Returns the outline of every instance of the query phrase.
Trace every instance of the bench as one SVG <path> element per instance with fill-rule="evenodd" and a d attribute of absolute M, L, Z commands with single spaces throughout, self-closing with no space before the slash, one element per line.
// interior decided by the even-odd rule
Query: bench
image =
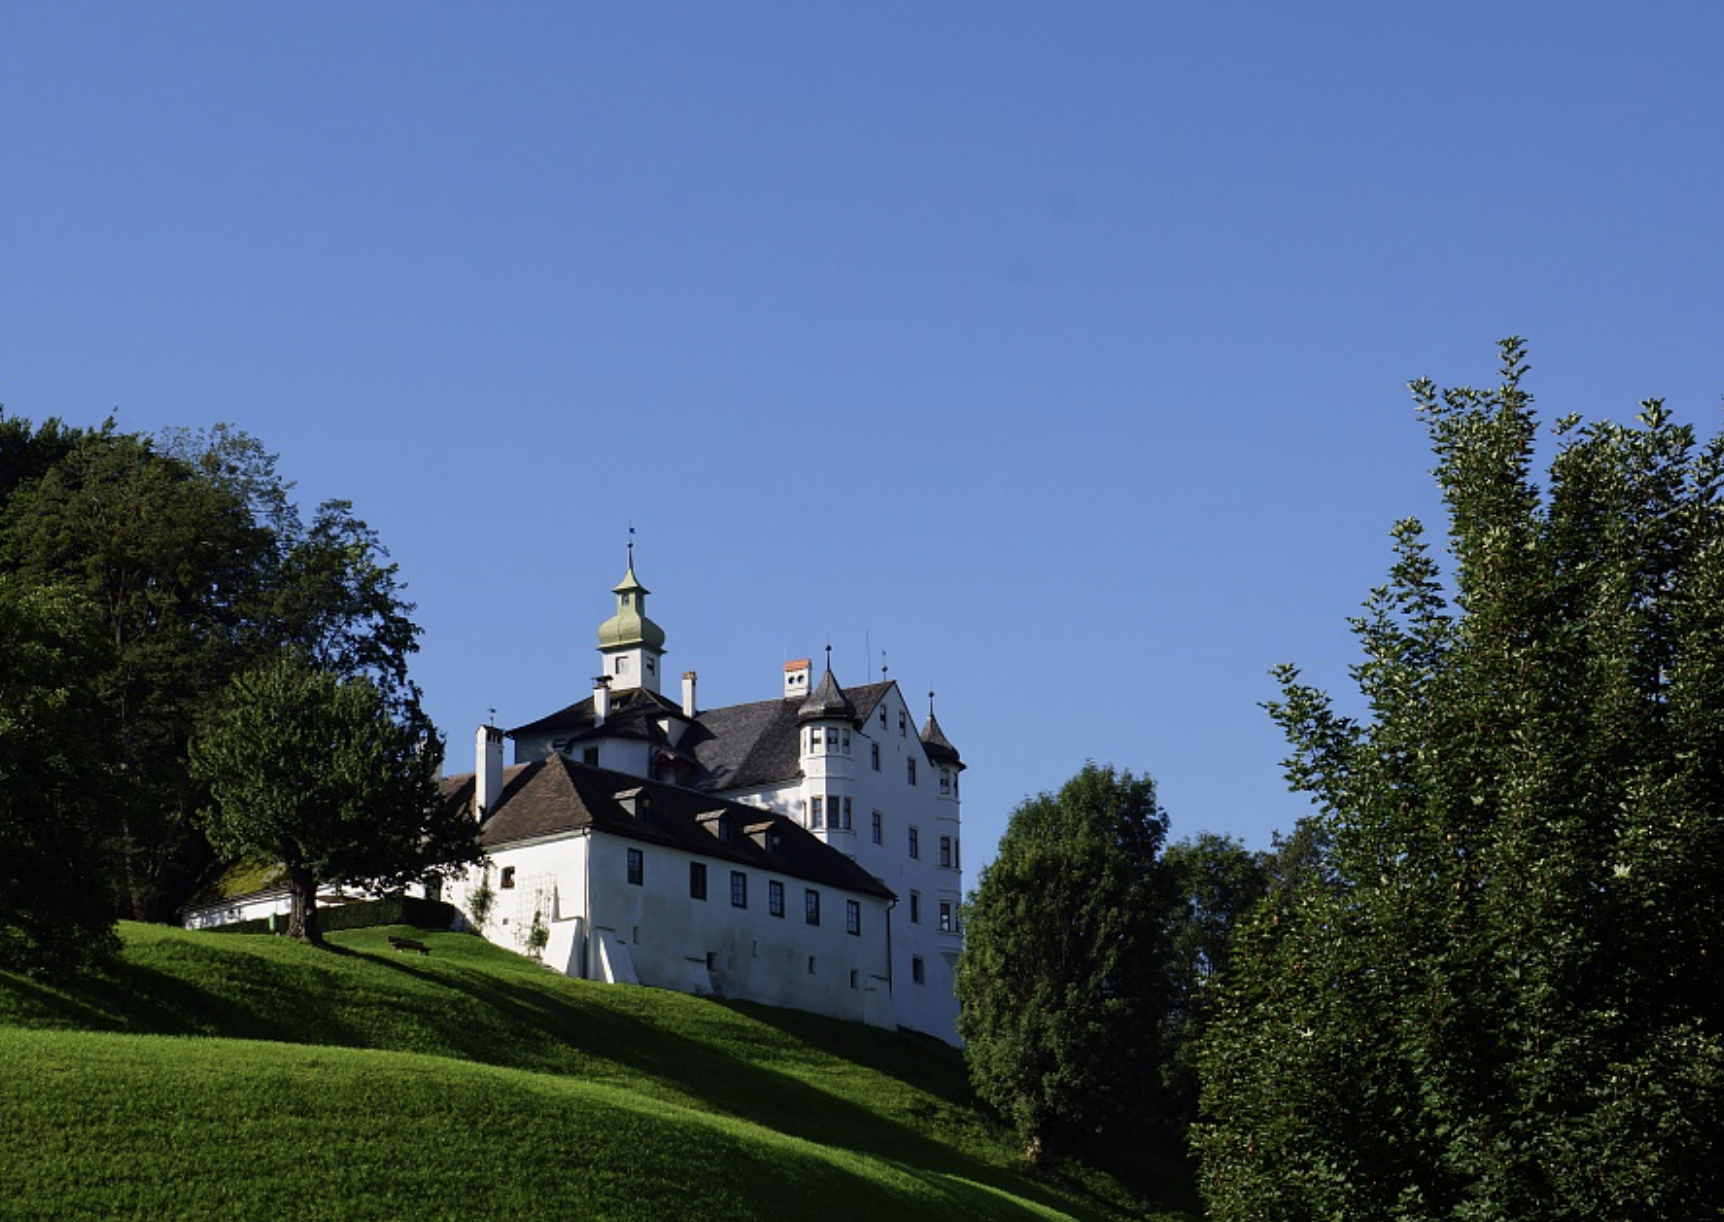
<path fill-rule="evenodd" d="M 426 955 L 430 954 L 430 948 L 421 941 L 395 936 L 389 936 L 388 941 L 394 951 L 401 952 L 415 952 L 421 955 Z"/>

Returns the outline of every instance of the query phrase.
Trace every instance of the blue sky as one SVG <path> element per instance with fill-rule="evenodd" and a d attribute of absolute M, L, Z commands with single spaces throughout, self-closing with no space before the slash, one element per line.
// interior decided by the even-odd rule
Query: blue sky
<path fill-rule="evenodd" d="M 814 3 L 137 5 L 74 3 L 0 6 L 0 400 L 11 414 L 144 429 L 234 421 L 276 450 L 304 505 L 347 496 L 393 549 L 426 629 L 417 675 L 462 771 L 478 721 L 526 722 L 587 692 L 630 524 L 674 673 L 697 668 L 705 705 L 775 696 L 784 659 L 832 652 L 842 682 L 877 677 L 881 652 L 918 709 L 936 688 L 940 720 L 963 754 L 969 865 L 986 860 L 1012 806 L 1095 760 L 1154 775 L 1178 836 L 1216 829 L 1262 847 L 1306 808 L 1281 781 L 1282 742 L 1260 708 L 1280 660 L 1339 691 L 1354 655 L 1344 622 L 1387 569 L 1390 523 L 1438 509 L 1406 381 L 1488 382 L 1502 335 L 1529 336 L 1541 410 L 1624 417 L 1653 394 L 1711 434 L 1724 388 L 1723 11 L 1707 5 Z"/>

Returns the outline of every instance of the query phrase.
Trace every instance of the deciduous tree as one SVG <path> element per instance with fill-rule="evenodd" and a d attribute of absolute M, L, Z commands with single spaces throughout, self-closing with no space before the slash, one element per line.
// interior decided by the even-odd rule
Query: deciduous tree
<path fill-rule="evenodd" d="M 111 947 L 113 919 L 103 869 L 110 840 L 109 720 L 102 716 L 90 679 L 107 666 L 107 645 L 97 613 L 76 591 L 61 586 L 40 586 L 0 573 L 0 969 L 50 973 L 76 967 Z"/>
<path fill-rule="evenodd" d="M 1290 738 L 1289 778 L 1321 803 L 1322 874 L 1277 892 L 1235 947 L 1235 967 L 1205 1052 L 1205 1105 L 1214 1122 L 1199 1129 L 1206 1195 L 1217 1219 L 1714 1217 L 1724 1197 L 1724 669 L 1724 444 L 1704 443 L 1651 400 L 1634 426 L 1560 419 L 1546 486 L 1532 479 L 1537 439 L 1521 343 L 1509 340 L 1496 389 L 1414 390 L 1430 432 L 1449 521 L 1450 565 L 1438 566 L 1413 521 L 1395 528 L 1396 564 L 1354 625 L 1364 655 L 1354 670 L 1366 714 L 1350 718 L 1287 667 L 1273 713 Z"/>
<path fill-rule="evenodd" d="M 1013 812 L 995 860 L 983 870 L 966 910 L 966 940 L 958 971 L 959 1023 L 970 1073 L 980 1095 L 1014 1122 L 1034 1162 L 1081 1153 L 1097 1138 L 1113 1137 L 1156 1114 L 1160 1105 L 1159 1036 L 1168 990 L 1166 935 L 1169 899 L 1157 858 L 1168 827 L 1150 779 L 1089 764 L 1058 792 L 1028 799 Z"/>
<path fill-rule="evenodd" d="M 463 814 L 437 801 L 436 779 L 442 744 L 425 738 L 420 727 L 397 720 L 379 689 L 365 678 L 342 679 L 290 653 L 264 667 L 235 676 L 224 701 L 191 746 L 192 773 L 209 785 L 213 800 L 201 817 L 213 844 L 226 856 L 271 855 L 284 865 L 293 897 L 288 933 L 317 944 L 316 893 L 320 884 L 340 881 L 382 890 L 436 875 L 479 859 L 474 826 Z"/>

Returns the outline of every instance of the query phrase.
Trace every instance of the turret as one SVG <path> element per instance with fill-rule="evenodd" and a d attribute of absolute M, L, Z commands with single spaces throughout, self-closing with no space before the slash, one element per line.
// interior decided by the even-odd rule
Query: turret
<path fill-rule="evenodd" d="M 633 570 L 631 542 L 627 570 L 623 579 L 613 590 L 617 598 L 617 611 L 598 628 L 599 650 L 604 659 L 604 671 L 614 691 L 641 688 L 656 693 L 660 690 L 659 673 L 665 639 L 664 630 L 646 615 L 646 598 L 650 591 L 639 582 Z"/>
<path fill-rule="evenodd" d="M 826 670 L 816 688 L 801 702 L 797 712 L 804 783 L 805 822 L 809 829 L 831 841 L 835 834 L 846 842 L 854 829 L 854 799 L 853 742 L 857 727 L 857 710 L 830 670 L 830 647 Z"/>

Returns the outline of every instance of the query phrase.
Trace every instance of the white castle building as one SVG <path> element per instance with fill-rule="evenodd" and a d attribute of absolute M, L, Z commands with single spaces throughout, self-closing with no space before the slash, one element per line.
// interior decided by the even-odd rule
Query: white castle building
<path fill-rule="evenodd" d="M 895 681 L 842 688 L 828 664 L 818 676 L 807 659 L 784 665 L 781 692 L 769 699 L 702 710 L 694 671 L 684 672 L 678 700 L 660 692 L 665 632 L 645 614 L 648 591 L 634 575 L 632 553 L 613 614 L 598 630 L 602 670 L 590 695 L 545 717 L 509 730 L 479 728 L 475 773 L 446 779 L 444 792 L 477 812 L 490 865 L 444 888 L 444 897 L 469 910 L 483 877 L 497 899 L 481 932 L 502 944 L 526 945 L 536 925 L 547 964 L 569 975 L 741 998 L 922 1031 L 956 1043 L 955 967 L 961 943 L 960 759 L 930 710 L 919 729 Z M 514 741 L 514 766 L 503 765 L 504 733 Z"/>

